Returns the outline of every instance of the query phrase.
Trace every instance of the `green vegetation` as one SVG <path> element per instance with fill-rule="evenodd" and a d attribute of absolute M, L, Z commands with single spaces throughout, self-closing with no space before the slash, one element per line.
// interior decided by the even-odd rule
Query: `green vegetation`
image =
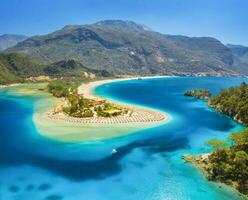
<path fill-rule="evenodd" d="M 44 76 L 48 76 L 52 78 L 69 77 L 81 77 L 85 78 L 114 76 L 115 75 L 192 75 L 196 74 L 203 75 L 238 75 L 236 73 L 247 74 L 248 65 L 244 60 L 247 56 L 239 57 L 227 47 L 217 40 L 213 38 L 204 37 L 202 38 L 179 36 L 164 35 L 150 30 L 146 27 L 132 22 L 116 20 L 106 20 L 91 25 L 67 26 L 60 30 L 47 35 L 31 37 L 6 50 L 1 54 L 0 61 L 0 84 L 6 84 L 16 82 L 24 82 L 28 77 Z M 8 42 L 10 36 L 3 36 L 3 42 Z"/>
<path fill-rule="evenodd" d="M 74 94 L 70 94 L 68 97 L 69 105 L 68 107 L 64 107 L 63 110 L 65 113 L 69 115 L 69 116 L 82 118 L 83 117 L 93 117 L 94 115 L 93 110 L 92 112 L 91 107 L 88 99 L 83 98 L 83 96 Z"/>
<path fill-rule="evenodd" d="M 76 117 L 92 117 L 94 113 L 90 110 L 90 106 L 89 101 L 88 99 L 83 98 L 83 96 L 77 94 L 77 89 L 81 82 L 77 81 L 61 80 L 55 80 L 57 81 L 52 81 L 48 84 L 47 88 L 48 90 L 53 96 L 61 98 L 62 97 L 66 99 L 69 103 L 69 106 L 63 108 L 64 113 L 68 114 L 69 116 Z"/>
<path fill-rule="evenodd" d="M 230 135 L 227 142 L 226 141 L 213 139 L 208 142 L 208 146 L 212 147 L 213 151 L 210 155 L 190 156 L 184 156 L 184 160 L 195 163 L 204 171 L 210 180 L 219 181 L 227 184 L 235 188 L 242 193 L 248 196 L 248 128 L 244 130 L 239 132 L 235 132 Z M 241 123 L 247 126 L 248 124 L 248 84 L 243 83 L 238 87 L 234 87 L 227 89 L 223 90 L 217 95 L 210 98 L 208 102 L 209 106 L 210 106 L 223 113 L 226 114 Z M 184 94 L 187 96 L 195 96 L 198 98 L 202 98 L 202 92 L 205 99 L 204 93 L 211 94 L 206 90 L 194 90 L 192 91 L 188 91 Z"/>
<path fill-rule="evenodd" d="M 90 79 L 97 77 L 107 77 L 112 76 L 108 71 L 104 70 L 91 70 L 84 66 L 83 64 L 76 60 L 72 59 L 67 59 L 69 60 L 64 60 L 50 64 L 44 67 L 44 70 L 43 70 L 46 75 L 53 77 L 75 77 L 77 78 L 82 77 Z"/>
<path fill-rule="evenodd" d="M 213 140 L 209 141 L 209 145 L 213 147 L 214 151 L 208 158 L 208 163 L 206 169 L 209 179 L 219 181 L 225 183 L 234 187 L 239 190 L 242 194 L 248 195 L 248 129 L 242 130 L 244 131 L 232 133 L 228 140 L 231 142 L 230 148 L 225 141 L 220 140 Z"/>
<path fill-rule="evenodd" d="M 77 25 L 66 26 L 62 29 L 47 35 L 31 37 L 6 51 L 11 52 L 16 52 L 27 55 L 47 65 L 61 61 L 61 58 L 78 60 L 84 66 L 92 70 L 106 70 L 116 75 L 124 74 L 147 75 L 170 74 L 193 74 L 197 73 L 213 75 L 221 74 L 224 75 L 232 75 L 236 74 L 235 70 L 239 65 L 236 66 L 230 49 L 217 40 L 209 37 L 193 38 L 182 36 L 177 36 L 165 35 L 149 30 L 143 26 L 132 22 L 116 20 L 108 20 L 89 25 Z M 54 69 L 52 66 L 46 70 L 52 74 Z M 248 66 L 242 70 L 242 73 L 247 73 Z M 60 69 L 55 71 L 60 74 Z"/>
<path fill-rule="evenodd" d="M 62 111 L 68 115 L 74 117 L 82 118 L 87 117 L 92 117 L 96 115 L 100 117 L 110 117 L 115 116 L 126 113 L 129 111 L 127 109 L 121 108 L 113 104 L 108 103 L 104 100 L 96 100 L 84 98 L 83 95 L 79 95 L 77 92 L 77 89 L 81 82 L 77 81 L 72 81 L 61 79 L 59 80 L 52 81 L 48 84 L 47 88 L 48 92 L 50 92 L 53 96 L 61 98 L 65 98 L 66 102 L 68 102 L 66 106 L 63 106 L 63 107 Z"/>
<path fill-rule="evenodd" d="M 0 53 L 0 84 L 7 84 L 20 82 L 37 81 L 48 81 L 49 77 L 54 78 L 62 78 L 60 77 L 68 78 L 87 80 L 93 79 L 101 77 L 107 77 L 112 76 L 108 71 L 104 70 L 91 70 L 85 67 L 79 62 L 73 59 L 67 60 L 62 60 L 62 61 L 46 65 L 42 64 L 41 63 L 22 55 L 15 53 Z"/>
<path fill-rule="evenodd" d="M 95 109 L 94 109 L 96 112 L 98 116 L 105 117 L 110 117 L 119 115 L 123 113 L 127 113 L 127 109 L 124 109 L 124 110 L 112 104 L 108 103 L 105 103 L 100 106 L 95 107 Z"/>
<path fill-rule="evenodd" d="M 226 142 L 222 140 L 219 140 L 213 139 L 208 141 L 208 146 L 212 147 L 214 150 L 224 149 L 224 148 L 228 147 Z"/>
<path fill-rule="evenodd" d="M 78 86 L 80 85 L 80 82 L 78 81 L 60 80 L 55 80 L 50 82 L 47 87 L 49 93 L 50 92 L 53 96 L 58 97 L 64 97 L 68 98 L 71 95 L 76 95 Z"/>
<path fill-rule="evenodd" d="M 185 92 L 184 95 L 185 96 L 189 96 L 194 97 L 200 99 L 209 99 L 211 96 L 211 92 L 209 90 L 205 90 L 201 89 L 202 90 L 190 90 Z"/>
<path fill-rule="evenodd" d="M 219 111 L 231 117 L 241 123 L 247 126 L 248 124 L 248 84 L 244 83 L 243 83 L 238 87 L 234 87 L 227 89 L 221 91 L 218 95 L 211 98 L 209 102 L 209 105 Z"/>
<path fill-rule="evenodd" d="M 37 62 L 31 59 L 29 59 L 25 56 L 20 55 L 15 53 L 0 53 L 0 84 L 7 84 L 15 82 L 24 82 L 26 78 L 33 76 L 38 76 L 42 74 L 42 65 L 41 65 Z"/>

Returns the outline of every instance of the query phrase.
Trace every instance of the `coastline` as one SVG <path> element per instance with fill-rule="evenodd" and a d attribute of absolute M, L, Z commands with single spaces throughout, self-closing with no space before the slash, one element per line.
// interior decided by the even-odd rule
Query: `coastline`
<path fill-rule="evenodd" d="M 117 146 L 115 146 L 113 148 L 117 148 L 118 151 L 118 147 Z M 111 152 L 111 149 L 110 150 L 108 150 L 108 153 L 110 153 Z M 205 185 L 207 185 L 207 182 L 204 182 Z M 218 183 L 216 188 L 218 188 L 219 184 Z M 105 131 L 105 129 L 102 130 L 103 133 Z M 154 133 L 156 135 L 156 130 L 154 131 Z M 141 133 L 141 134 L 146 135 L 144 133 Z M 187 173 L 185 170 L 184 173 Z M 129 137 L 125 139 L 129 139 Z M 213 183 L 215 185 L 215 183 L 213 182 L 211 184 Z M 181 154 L 179 154 L 180 156 Z M 114 126 L 113 129 L 114 129 Z M 104 141 L 103 141 L 104 144 Z M 191 168 L 191 165 L 190 168 Z M 115 140 L 114 141 L 115 142 Z M 101 142 L 101 141 L 99 143 Z M 179 158 L 180 159 L 180 157 Z M 228 188 L 229 189 L 229 187 Z M 221 190 L 223 190 L 221 189 Z M 94 127 L 93 127 L 94 128 Z M 162 127 L 163 128 L 163 127 Z M 36 135 L 36 134 L 35 134 Z M 106 142 L 107 143 L 107 142 Z M 181 152 L 180 152 L 181 153 Z M 194 169 L 195 170 L 195 169 Z M 205 179 L 205 178 L 204 178 Z M 195 188 L 194 188 L 195 189 Z"/>
<path fill-rule="evenodd" d="M 161 78 L 165 78 L 174 77 L 172 76 L 146 76 L 142 77 L 136 77 L 118 78 L 109 79 L 94 81 L 86 83 L 83 83 L 78 89 L 79 94 L 83 94 L 86 98 L 100 98 L 97 96 L 93 93 L 94 88 L 99 87 L 97 86 L 103 85 L 109 83 L 124 81 L 132 80 L 145 79 Z"/>
<path fill-rule="evenodd" d="M 225 141 L 221 140 L 217 140 L 217 145 L 215 139 L 214 143 L 212 147 L 212 151 L 209 153 L 194 155 L 190 155 L 186 154 L 181 157 L 186 162 L 191 164 L 199 170 L 208 180 L 213 182 L 219 185 L 218 187 L 223 187 L 219 184 L 230 188 L 236 192 L 244 199 L 248 199 L 247 188 L 246 184 L 247 180 L 246 178 L 241 178 L 243 173 L 245 177 L 244 169 L 242 172 L 242 164 L 246 164 L 244 160 L 240 161 L 237 165 L 236 161 L 238 153 L 242 152 L 246 155 L 246 151 L 247 147 L 245 146 L 246 142 L 240 142 L 241 138 L 239 134 L 239 140 L 231 139 L 229 135 L 229 143 L 231 140 L 231 145 Z M 245 126 L 248 126 L 242 120 L 237 118 L 237 113 L 233 116 L 226 111 L 225 110 L 226 107 L 220 107 L 224 105 L 219 102 L 211 104 L 211 99 L 209 99 L 207 104 L 209 108 L 213 109 L 214 111 L 222 114 L 230 118 L 230 119 L 243 126 L 245 132 Z M 242 132 L 232 132 L 231 137 L 236 134 Z M 215 98 L 218 96 L 225 98 L 219 93 Z M 237 173 L 234 175 L 230 175 L 234 171 Z M 223 145 L 222 147 L 216 147 L 219 145 Z M 236 101 L 240 100 L 240 99 L 236 99 Z M 241 92 L 245 93 L 244 90 Z M 242 99 L 244 99 L 243 95 Z"/>
<path fill-rule="evenodd" d="M 57 119 L 55 120 L 60 120 L 73 123 L 92 124 L 122 124 L 139 123 L 161 123 L 165 122 L 169 120 L 169 116 L 164 113 L 157 110 L 134 105 L 107 99 L 98 96 L 93 93 L 93 91 L 96 87 L 104 84 L 128 80 L 134 80 L 137 78 L 124 78 L 122 79 L 113 79 L 94 81 L 86 83 L 81 84 L 81 85 L 78 89 L 78 94 L 80 94 L 87 98 L 91 99 L 100 100 L 105 100 L 109 103 L 111 103 L 123 108 L 127 108 L 129 111 L 129 113 L 116 116 L 112 117 L 97 117 L 81 118 L 71 117 L 67 115 L 62 112 L 55 112 L 51 110 L 43 114 L 45 118 L 46 117 L 52 120 Z M 60 107 L 67 103 L 62 100 L 62 101 L 56 108 L 62 108 Z"/>
<path fill-rule="evenodd" d="M 108 100 L 107 101 L 132 110 L 132 116 L 125 115 L 106 118 L 102 117 L 92 118 L 76 118 L 68 116 L 62 113 L 52 114 L 51 111 L 57 106 L 63 104 L 62 100 L 52 97 L 40 102 L 41 105 L 36 106 L 35 113 L 33 119 L 39 134 L 52 139 L 68 142 L 86 142 L 118 137 L 130 134 L 149 128 L 155 127 L 164 124 L 169 121 L 170 117 L 164 113 L 151 108 L 146 108 L 139 106 Z M 100 98 L 94 95 L 93 91 L 95 87 L 104 84 L 118 81 L 133 80 L 137 79 L 139 77 L 132 77 L 130 78 L 124 78 L 95 81 L 82 84 L 78 89 L 80 94 L 83 93 L 85 97 L 90 98 Z M 144 78 L 164 78 L 168 76 L 160 76 L 158 77 L 141 77 Z M 47 100 L 46 106 L 42 105 Z"/>
<path fill-rule="evenodd" d="M 209 179 L 209 171 L 208 167 L 209 157 L 211 154 L 212 153 L 204 153 L 206 154 L 191 155 L 185 154 L 187 155 L 183 155 L 182 159 L 187 163 L 191 164 L 194 167 L 199 170 L 208 181 L 211 181 L 216 184 L 219 188 L 224 187 L 230 188 L 232 190 L 240 196 L 245 200 L 248 200 L 248 196 L 239 192 L 235 185 L 230 183 L 229 184 L 221 182 L 214 180 Z"/>

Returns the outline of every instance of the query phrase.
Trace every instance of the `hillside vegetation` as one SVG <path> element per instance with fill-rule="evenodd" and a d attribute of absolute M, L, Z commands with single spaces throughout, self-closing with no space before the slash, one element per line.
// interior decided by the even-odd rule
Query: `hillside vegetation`
<path fill-rule="evenodd" d="M 195 163 L 205 172 L 207 176 L 210 180 L 219 181 L 223 183 L 227 184 L 235 188 L 243 194 L 248 195 L 248 127 L 244 130 L 239 132 L 232 133 L 228 139 L 228 141 L 212 139 L 207 144 L 213 148 L 213 153 L 196 156 L 189 156 L 187 155 L 183 157 L 187 161 Z M 228 89 L 223 90 L 217 95 L 210 98 L 208 102 L 210 106 L 223 113 L 231 117 L 246 126 L 248 126 L 248 84 L 244 83 L 237 87 L 232 87 Z M 201 90 L 197 90 L 193 91 L 188 91 L 188 95 L 197 97 L 202 93 Z"/>
<path fill-rule="evenodd" d="M 200 99 L 209 99 L 211 96 L 211 92 L 209 90 L 199 89 L 197 90 L 189 90 L 184 93 L 184 96 L 188 96 L 193 97 Z"/>
<path fill-rule="evenodd" d="M 242 194 L 248 195 L 248 129 L 245 129 L 244 131 L 232 133 L 228 140 L 232 143 L 231 144 L 230 148 L 225 141 L 219 140 L 213 140 L 209 141 L 209 145 L 213 147 L 214 151 L 209 157 L 207 166 L 205 166 L 206 171 L 208 172 L 208 176 L 211 180 L 215 180 L 223 182 L 234 187 L 239 190 Z"/>
<path fill-rule="evenodd" d="M 73 78 L 79 78 L 90 79 L 98 77 L 107 77 L 112 75 L 105 70 L 91 70 L 85 67 L 79 62 L 73 59 L 69 60 L 62 60 L 58 62 L 46 65 L 35 60 L 19 54 L 15 53 L 0 53 L 0 84 L 6 84 L 19 82 L 23 82 L 29 80 L 35 80 L 35 77 L 42 76 L 48 76 L 52 78 L 58 78 L 62 77 Z"/>
<path fill-rule="evenodd" d="M 248 74 L 248 64 L 246 61 L 247 48 L 240 46 L 230 45 L 226 46 L 216 39 L 207 37 L 193 37 L 165 35 L 155 32 L 145 26 L 128 21 L 114 20 L 105 20 L 89 25 L 76 25 L 66 26 L 62 29 L 46 35 L 36 36 L 28 38 L 11 35 L 0 36 L 0 44 L 12 40 L 16 42 L 11 44 L 9 49 L 5 50 L 0 56 L 0 84 L 24 81 L 28 78 L 41 75 L 58 78 L 59 77 L 83 77 L 88 78 L 113 76 L 118 75 L 206 75 L 233 75 Z"/>
<path fill-rule="evenodd" d="M 42 74 L 42 65 L 41 65 L 35 61 L 26 57 L 26 56 L 19 55 L 15 53 L 0 53 L 0 84 L 6 84 L 16 82 L 22 82 L 28 77 L 33 76 L 37 76 Z"/>
<path fill-rule="evenodd" d="M 78 77 L 95 78 L 96 76 L 103 77 L 107 77 L 113 75 L 108 72 L 109 71 L 103 70 L 92 70 L 84 66 L 79 62 L 75 60 L 71 59 L 67 60 L 64 60 L 50 64 L 44 67 L 44 73 L 49 76 L 54 77 Z"/>
<path fill-rule="evenodd" d="M 52 81 L 48 84 L 47 88 L 48 92 L 49 92 L 54 96 L 60 98 L 64 98 L 65 102 L 66 102 L 66 106 L 59 107 L 59 109 L 55 109 L 54 113 L 61 112 L 62 112 L 72 117 L 83 118 L 87 117 L 87 118 L 96 116 L 101 117 L 110 117 L 119 115 L 124 114 L 125 114 L 129 111 L 127 109 L 119 107 L 118 106 L 111 103 L 109 103 L 104 100 L 97 100 L 85 98 L 83 95 L 78 94 L 77 90 L 79 85 L 80 85 L 80 82 L 76 81 L 67 80 L 63 80 L 58 80 Z"/>
<path fill-rule="evenodd" d="M 61 61 L 61 57 L 64 60 L 72 59 L 77 60 L 85 67 L 92 70 L 106 70 L 111 73 L 119 75 L 122 74 L 155 75 L 170 74 L 196 74 L 221 75 L 234 75 L 238 73 L 235 72 L 234 59 L 231 50 L 216 39 L 207 37 L 193 38 L 182 36 L 175 36 L 165 35 L 155 32 L 144 26 L 129 21 L 113 20 L 108 20 L 89 25 L 76 25 L 66 26 L 62 29 L 46 35 L 32 37 L 7 50 L 9 52 L 17 52 L 38 60 L 43 63 L 48 64 Z M 243 73 L 248 72 L 248 67 L 243 69 Z"/>
<path fill-rule="evenodd" d="M 226 114 L 239 122 L 247 126 L 248 126 L 248 84 L 244 83 L 243 83 L 238 87 L 234 87 L 227 89 L 221 91 L 218 95 L 211 98 L 209 102 L 209 105 L 219 111 L 225 114 Z"/>

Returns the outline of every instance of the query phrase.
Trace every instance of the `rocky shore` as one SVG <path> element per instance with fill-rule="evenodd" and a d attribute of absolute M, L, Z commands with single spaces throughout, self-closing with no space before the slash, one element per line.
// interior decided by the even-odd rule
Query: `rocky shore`
<path fill-rule="evenodd" d="M 195 166 L 201 169 L 206 176 L 208 176 L 208 161 L 210 154 L 211 153 L 205 153 L 207 154 L 195 155 L 196 156 L 188 155 L 184 155 L 183 158 L 184 161 L 190 163 L 194 164 Z"/>

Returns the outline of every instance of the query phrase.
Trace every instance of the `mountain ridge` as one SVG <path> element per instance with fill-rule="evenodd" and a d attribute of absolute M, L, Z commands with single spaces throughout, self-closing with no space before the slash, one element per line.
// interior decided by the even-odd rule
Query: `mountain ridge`
<path fill-rule="evenodd" d="M 28 38 L 28 37 L 24 35 L 10 34 L 2 34 L 4 35 L 0 35 L 0 51 L 2 51 L 15 45 L 19 42 L 20 42 Z"/>
<path fill-rule="evenodd" d="M 97 77 L 107 77 L 113 75 L 105 70 L 92 70 L 85 67 L 79 62 L 73 59 L 69 60 L 62 60 L 58 62 L 45 65 L 27 57 L 16 53 L 0 53 L 0 84 L 7 84 L 21 82 L 29 81 L 40 80 L 41 76 L 47 80 L 49 78 L 63 78 L 61 77 L 70 78 L 87 78 L 89 79 Z"/>
<path fill-rule="evenodd" d="M 241 62 L 248 64 L 248 47 L 241 45 L 239 45 L 227 44 L 227 47 L 232 51 L 233 55 L 240 59 Z"/>
<path fill-rule="evenodd" d="M 215 38 L 207 37 L 193 37 L 166 35 L 153 31 L 150 29 L 131 21 L 113 20 L 104 20 L 88 25 L 70 25 L 66 26 L 61 29 L 46 35 L 32 37 L 6 50 L 8 52 L 16 52 L 28 56 L 45 64 L 50 64 L 65 59 L 76 59 L 86 67 L 93 70 L 106 70 L 112 74 L 121 75 L 127 74 L 134 75 L 153 75 L 178 74 L 191 75 L 195 74 L 218 75 L 227 75 L 248 74 L 248 65 L 240 69 L 236 70 L 238 63 L 238 58 L 234 58 L 230 49 Z"/>

